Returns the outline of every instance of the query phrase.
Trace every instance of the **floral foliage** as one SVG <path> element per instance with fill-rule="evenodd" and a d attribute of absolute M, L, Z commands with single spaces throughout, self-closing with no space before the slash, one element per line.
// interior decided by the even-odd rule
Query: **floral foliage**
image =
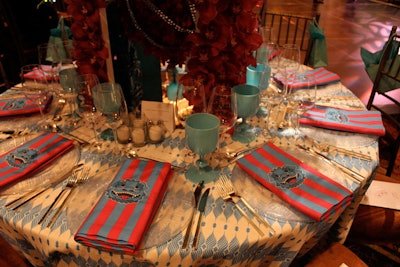
<path fill-rule="evenodd" d="M 140 0 L 117 0 L 122 14 L 121 20 L 129 39 L 141 43 L 146 52 L 154 55 L 159 58 L 161 62 L 169 61 L 170 65 L 186 63 L 188 70 L 187 77 L 200 80 L 204 83 L 207 97 L 209 96 L 212 88 L 219 84 L 230 86 L 245 83 L 246 66 L 257 64 L 252 52 L 262 44 L 262 37 L 256 32 L 257 26 L 257 15 L 252 11 L 260 0 L 190 0 Z M 75 53 L 80 71 L 84 73 L 96 73 L 101 77 L 106 77 L 105 61 L 108 55 L 107 50 L 101 37 L 99 18 L 99 7 L 106 7 L 105 0 L 65 0 L 68 5 L 68 13 L 73 16 L 74 22 L 71 27 L 74 37 Z M 191 33 L 176 30 L 176 26 L 169 24 L 148 6 L 145 1 L 152 3 L 167 16 L 173 20 L 175 24 L 185 29 L 194 29 Z M 195 4 L 196 14 L 196 22 L 190 11 L 190 3 Z"/>
<path fill-rule="evenodd" d="M 78 68 L 78 73 L 85 74 L 93 73 L 97 75 L 101 81 L 108 81 L 106 63 L 108 56 L 108 50 L 102 37 L 100 21 L 100 15 L 99 10 L 106 7 L 106 3 L 105 0 L 64 0 L 67 5 L 67 13 L 71 15 L 73 19 L 71 27 L 73 35 L 73 43 L 74 47 L 73 56 L 75 57 Z"/>

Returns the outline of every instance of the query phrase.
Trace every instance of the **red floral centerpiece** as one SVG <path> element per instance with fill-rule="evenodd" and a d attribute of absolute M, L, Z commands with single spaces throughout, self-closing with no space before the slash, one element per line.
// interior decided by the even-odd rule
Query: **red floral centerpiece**
<path fill-rule="evenodd" d="M 257 63 L 252 53 L 262 44 L 262 38 L 257 32 L 257 16 L 253 11 L 260 0 L 118 0 L 122 16 L 122 25 L 126 25 L 126 34 L 131 40 L 141 43 L 146 52 L 155 55 L 162 62 L 168 61 L 170 66 L 187 63 L 188 73 L 182 78 L 194 78 L 203 82 L 208 98 L 213 87 L 217 85 L 224 85 L 231 86 L 245 82 L 246 67 Z M 105 59 L 108 55 L 101 38 L 98 8 L 105 7 L 105 0 L 66 0 L 68 7 L 68 12 L 75 20 L 71 27 L 74 35 L 75 53 L 81 72 L 95 72 L 102 78 L 106 73 Z"/>

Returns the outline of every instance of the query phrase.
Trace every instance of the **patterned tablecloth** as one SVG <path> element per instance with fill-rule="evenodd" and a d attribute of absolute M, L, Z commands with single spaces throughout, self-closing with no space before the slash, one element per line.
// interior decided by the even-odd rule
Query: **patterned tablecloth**
<path fill-rule="evenodd" d="M 373 160 L 369 162 L 331 151 L 327 156 L 345 165 L 365 177 L 364 181 L 359 184 L 324 161 L 296 148 L 295 143 L 306 144 L 309 140 L 279 136 L 266 138 L 261 135 L 248 145 L 232 141 L 229 135 L 225 135 L 222 144 L 224 148 L 232 152 L 262 145 L 266 141 L 270 141 L 338 182 L 354 192 L 354 197 L 350 206 L 339 215 L 325 222 L 317 222 L 297 211 L 266 189 L 261 187 L 234 163 L 228 164 L 227 160 L 210 159 L 215 165 L 224 166 L 218 170 L 223 174 L 227 174 L 240 192 L 248 201 L 269 223 L 275 231 L 274 235 L 260 236 L 231 203 L 224 202 L 218 195 L 214 182 L 204 185 L 211 189 L 201 226 L 201 231 L 198 249 L 181 249 L 185 232 L 193 206 L 193 193 L 195 184 L 185 179 L 184 170 L 175 169 L 164 199 L 142 243 L 141 250 L 135 255 L 126 255 L 113 252 L 102 251 L 76 243 L 73 237 L 75 232 L 112 179 L 126 157 L 111 154 L 113 142 L 105 141 L 100 152 L 88 145 L 80 146 L 59 159 L 41 173 L 0 191 L 0 234 L 35 266 L 289 266 L 294 258 L 307 252 L 321 240 L 327 239 L 344 242 L 361 199 L 369 185 L 378 165 L 378 144 L 376 136 L 349 133 L 306 127 L 301 127 L 302 131 L 317 141 L 339 146 L 371 156 Z M 51 183 L 79 162 L 90 168 L 90 179 L 73 191 L 66 208 L 51 227 L 46 227 L 46 222 L 37 224 L 63 186 L 65 182 L 50 188 L 34 200 L 15 210 L 5 207 L 6 204 L 33 188 Z M 195 159 L 185 146 L 183 130 L 178 129 L 166 137 L 162 143 L 133 148 L 140 156 L 169 162 L 177 166 L 185 166 Z M 4 152 L 28 138 L 32 132 L 37 131 L 37 116 L 0 118 L 0 138 L 7 137 L 6 131 L 12 130 L 21 134 L 4 140 L 0 144 L 0 152 Z M 363 105 L 350 91 L 338 83 L 318 89 L 318 103 L 338 107 L 362 109 Z M 59 124 L 60 128 L 84 139 L 89 130 L 86 126 L 75 131 L 66 116 Z M 263 126 L 264 120 L 261 115 L 251 118 L 253 124 Z M 131 149 L 130 145 L 120 145 L 123 152 Z"/>

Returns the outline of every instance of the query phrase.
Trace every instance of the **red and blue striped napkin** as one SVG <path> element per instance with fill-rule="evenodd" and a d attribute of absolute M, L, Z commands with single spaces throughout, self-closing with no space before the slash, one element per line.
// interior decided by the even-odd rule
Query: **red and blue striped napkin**
<path fill-rule="evenodd" d="M 158 209 L 158 207 L 162 200 L 170 177 L 171 164 L 167 163 L 134 159 L 130 159 L 125 161 L 118 173 L 80 227 L 75 235 L 75 240 L 85 245 L 96 247 L 103 250 L 123 252 L 133 254 L 138 250 L 142 239 Z"/>
<path fill-rule="evenodd" d="M 322 86 L 338 82 L 340 81 L 340 76 L 322 67 L 319 68 L 313 69 L 305 72 L 299 75 L 297 75 L 288 79 L 288 88 L 291 89 L 299 89 L 304 88 L 307 84 L 304 79 L 301 78 L 307 76 L 312 76 L 315 78 L 315 82 L 317 86 Z M 281 86 L 285 86 L 286 82 L 283 77 L 279 76 L 275 77 L 275 79 Z"/>
<path fill-rule="evenodd" d="M 301 116 L 300 121 L 301 124 L 311 125 L 318 127 L 344 131 L 382 136 L 385 134 L 385 129 L 382 120 L 381 114 L 379 111 L 359 110 L 348 110 L 335 108 L 324 106 L 315 106 L 315 107 L 306 112 Z"/>
<path fill-rule="evenodd" d="M 52 81 L 57 78 L 50 74 L 48 74 L 52 72 L 52 66 L 48 65 L 44 65 L 43 64 L 42 69 L 35 69 L 29 72 L 24 74 L 24 78 L 27 79 L 35 80 L 44 82 L 48 82 Z"/>
<path fill-rule="evenodd" d="M 352 198 L 352 192 L 345 187 L 314 169 L 271 143 L 267 144 L 238 160 L 238 165 L 263 186 L 274 193 L 283 200 L 301 212 L 318 221 L 326 221 L 333 216 L 343 211 L 349 205 Z"/>
<path fill-rule="evenodd" d="M 24 96 L 18 97 L 0 98 L 0 116 L 5 116 L 20 115 L 27 114 L 36 113 L 40 112 L 39 106 L 32 100 L 34 98 L 40 98 L 44 99 L 40 105 L 43 111 L 47 112 L 50 105 L 52 101 L 53 97 L 49 95 L 44 98 L 41 94 L 33 94 L 31 99 Z"/>
<path fill-rule="evenodd" d="M 34 173 L 42 169 L 54 160 L 74 147 L 73 141 L 65 138 L 55 133 L 43 133 L 37 137 L 11 150 L 0 156 L 0 187 L 4 186 L 30 176 Z"/>

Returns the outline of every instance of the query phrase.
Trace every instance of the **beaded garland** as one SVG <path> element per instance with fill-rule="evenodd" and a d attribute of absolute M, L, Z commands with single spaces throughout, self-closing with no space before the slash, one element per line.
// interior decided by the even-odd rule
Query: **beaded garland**
<path fill-rule="evenodd" d="M 196 24 L 196 5 L 189 0 L 182 1 L 187 2 L 190 13 L 191 23 L 190 27 L 186 28 L 180 25 L 169 17 L 160 9 L 152 2 L 149 0 L 140 0 L 140 2 L 143 2 L 146 7 L 156 15 L 163 21 L 170 26 L 176 31 L 181 33 L 190 34 L 195 32 Z M 161 49 L 168 49 L 166 50 L 176 49 L 179 47 L 179 43 L 175 46 L 166 45 L 156 41 L 147 32 L 139 23 L 133 11 L 132 6 L 130 0 L 125 0 L 130 19 L 137 30 L 140 31 L 149 43 Z"/>

